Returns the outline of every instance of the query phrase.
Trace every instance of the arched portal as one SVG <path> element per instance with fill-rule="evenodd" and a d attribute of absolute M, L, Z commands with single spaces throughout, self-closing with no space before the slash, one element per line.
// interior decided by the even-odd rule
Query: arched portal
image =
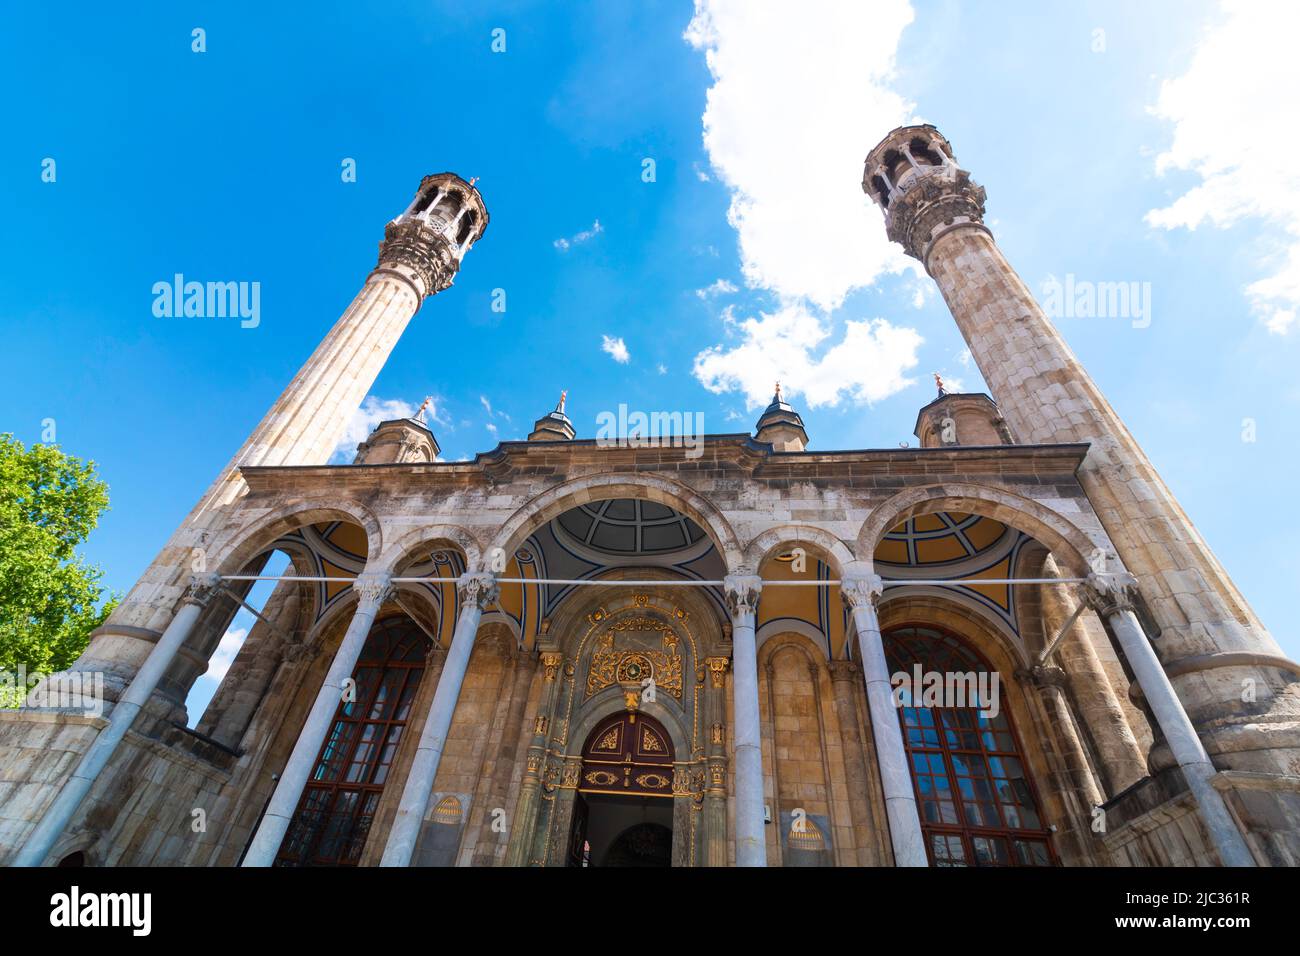
<path fill-rule="evenodd" d="M 884 635 L 885 650 L 900 706 L 898 710 L 930 863 L 935 866 L 1048 866 L 1057 862 L 1028 767 L 998 683 L 999 675 L 958 636 L 929 625 L 910 625 L 893 628 Z"/>
<path fill-rule="evenodd" d="M 568 863 L 575 866 L 671 866 L 673 817 L 674 744 L 664 726 L 649 715 L 626 711 L 605 717 L 588 736 L 584 744 L 568 852 Z"/>
<path fill-rule="evenodd" d="M 278 866 L 352 866 L 358 863 L 423 674 L 430 644 L 422 630 L 407 617 L 383 618 L 373 627 L 353 673 L 355 688 L 352 698 L 340 702 L 276 861 Z"/>

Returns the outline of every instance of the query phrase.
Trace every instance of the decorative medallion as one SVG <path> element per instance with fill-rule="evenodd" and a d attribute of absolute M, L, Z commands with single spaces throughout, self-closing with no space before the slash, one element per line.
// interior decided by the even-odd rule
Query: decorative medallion
<path fill-rule="evenodd" d="M 585 696 L 590 697 L 607 687 L 617 684 L 641 686 L 647 678 L 653 679 L 656 689 L 681 699 L 683 684 L 683 660 L 678 652 L 678 636 L 669 624 L 652 617 L 636 617 L 615 623 L 599 637 L 588 668 Z M 636 640 L 631 636 L 638 632 L 660 634 L 660 648 L 618 646 L 620 637 L 629 642 Z"/>

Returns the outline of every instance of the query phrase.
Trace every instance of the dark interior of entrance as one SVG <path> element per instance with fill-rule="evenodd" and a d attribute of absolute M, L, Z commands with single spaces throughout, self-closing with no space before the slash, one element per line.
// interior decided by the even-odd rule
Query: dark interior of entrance
<path fill-rule="evenodd" d="M 673 802 L 662 797 L 579 794 L 574 812 L 574 825 L 569 857 L 572 865 L 600 867 L 666 867 L 671 865 Z"/>

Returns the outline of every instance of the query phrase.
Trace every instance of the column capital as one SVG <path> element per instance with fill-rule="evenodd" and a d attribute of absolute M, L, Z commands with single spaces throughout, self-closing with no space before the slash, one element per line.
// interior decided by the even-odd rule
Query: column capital
<path fill-rule="evenodd" d="M 463 604 L 476 606 L 480 611 L 496 601 L 499 596 L 499 589 L 495 575 L 489 572 L 466 572 L 457 579 L 457 593 L 460 600 Z"/>
<path fill-rule="evenodd" d="M 840 587 L 842 599 L 851 610 L 863 606 L 874 607 L 883 593 L 884 582 L 880 574 L 849 571 L 842 576 Z"/>
<path fill-rule="evenodd" d="M 386 573 L 363 573 L 356 578 L 353 586 L 359 597 L 359 608 L 376 610 L 394 593 L 390 575 Z"/>
<path fill-rule="evenodd" d="M 828 662 L 828 668 L 832 682 L 855 682 L 863 680 L 861 668 L 856 661 L 845 659 L 833 659 Z"/>
<path fill-rule="evenodd" d="M 182 595 L 181 600 L 182 604 L 193 604 L 201 608 L 206 607 L 213 597 L 221 591 L 221 577 L 215 573 L 206 573 L 192 576 L 188 585 Z"/>
<path fill-rule="evenodd" d="M 1081 595 L 1087 604 L 1104 618 L 1125 611 L 1133 611 L 1137 588 L 1137 579 L 1127 572 L 1094 573 L 1089 574 L 1085 583 L 1080 586 Z"/>
<path fill-rule="evenodd" d="M 1027 671 L 1021 672 L 1016 676 L 1024 675 L 1035 687 L 1042 688 L 1052 687 L 1064 690 L 1068 681 L 1064 669 L 1054 665 L 1038 665 Z"/>
<path fill-rule="evenodd" d="M 724 579 L 724 592 L 732 617 L 755 613 L 763 582 L 761 577 L 755 574 L 741 573 L 728 575 Z"/>
<path fill-rule="evenodd" d="M 708 668 L 712 687 L 716 689 L 721 688 L 725 686 L 725 675 L 731 660 L 727 657 L 708 657 L 705 661 Z"/>

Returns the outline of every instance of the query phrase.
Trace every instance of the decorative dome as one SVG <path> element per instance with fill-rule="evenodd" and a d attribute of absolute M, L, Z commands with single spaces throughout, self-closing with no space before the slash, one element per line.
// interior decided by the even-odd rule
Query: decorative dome
<path fill-rule="evenodd" d="M 959 513 L 936 513 L 923 515 L 907 520 L 888 533 L 876 551 L 875 561 L 882 564 L 901 565 L 935 565 L 961 561 L 981 553 L 1000 541 L 1007 532 L 1007 526 L 984 516 Z"/>
<path fill-rule="evenodd" d="M 587 547 L 612 554 L 652 554 L 673 552 L 690 547 L 706 535 L 704 531 L 688 517 L 662 504 L 638 499 L 610 499 L 581 505 L 562 514 L 555 520 L 562 530 Z"/>

